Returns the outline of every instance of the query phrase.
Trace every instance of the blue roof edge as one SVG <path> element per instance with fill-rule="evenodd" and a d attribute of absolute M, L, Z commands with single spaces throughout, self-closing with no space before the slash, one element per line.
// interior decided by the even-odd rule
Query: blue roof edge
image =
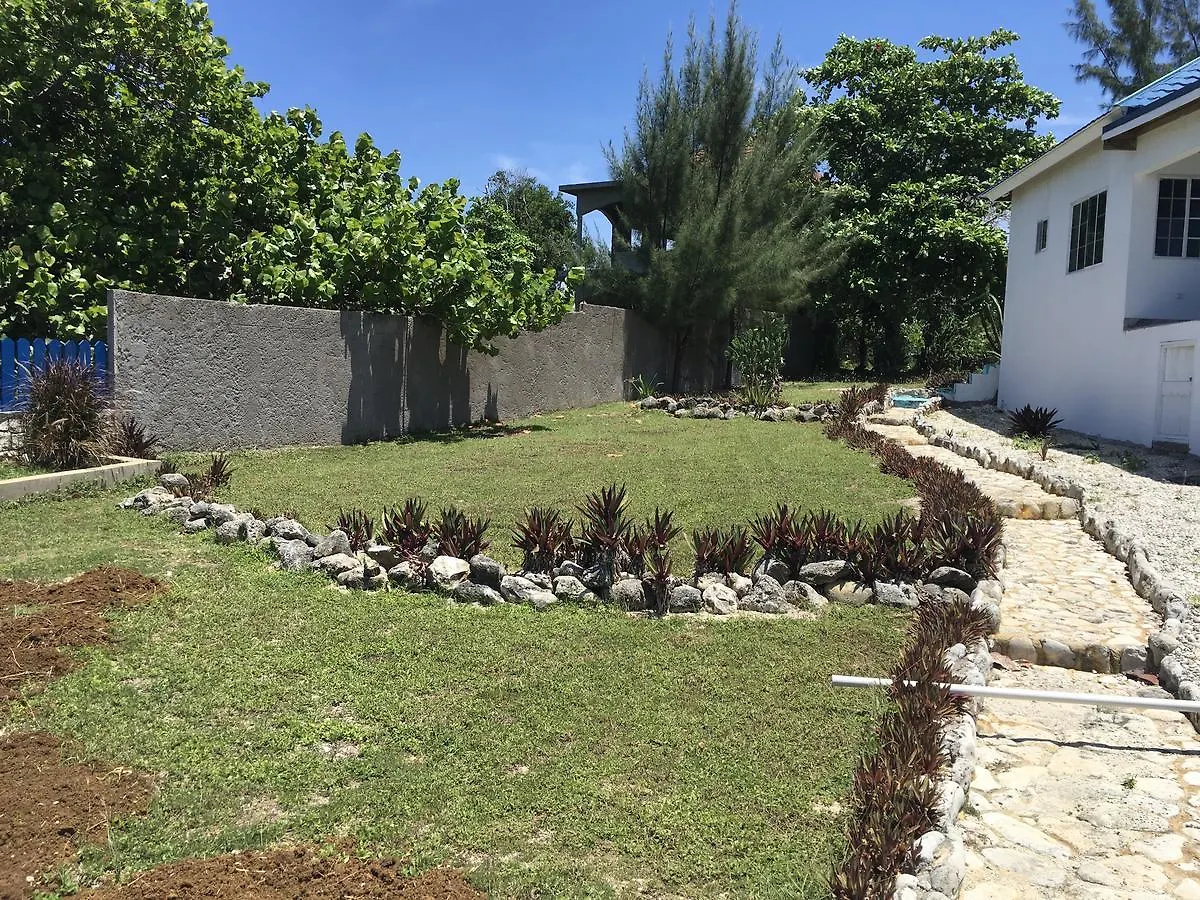
<path fill-rule="evenodd" d="M 1197 57 L 1138 90 L 1114 102 L 1112 108 L 1126 108 L 1135 109 L 1153 105 L 1176 95 L 1200 83 L 1200 57 Z"/>

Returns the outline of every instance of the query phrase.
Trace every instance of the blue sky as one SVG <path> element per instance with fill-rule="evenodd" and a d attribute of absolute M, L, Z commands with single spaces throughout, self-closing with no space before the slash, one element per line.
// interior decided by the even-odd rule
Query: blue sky
<path fill-rule="evenodd" d="M 705 20 L 712 6 L 676 0 L 334 0 L 208 0 L 215 30 L 230 42 L 233 62 L 245 68 L 248 77 L 272 84 L 264 109 L 313 105 L 329 130 L 340 130 L 352 137 L 366 130 L 383 149 L 400 149 L 404 173 L 428 181 L 458 177 L 469 194 L 478 192 L 489 175 L 499 167 L 523 168 L 551 185 L 608 177 L 601 145 L 619 139 L 633 111 L 638 81 L 646 65 L 657 67 L 668 29 L 682 38 L 690 12 Z M 1006 26 L 1022 36 L 1015 50 L 1029 81 L 1064 100 L 1062 116 L 1048 128 L 1061 138 L 1095 116 L 1102 100 L 1097 88 L 1075 84 L 1071 65 L 1079 60 L 1079 49 L 1066 34 L 1067 0 L 842 0 L 834 3 L 793 0 L 741 0 L 742 17 L 759 33 L 762 57 L 780 32 L 789 56 L 801 65 L 818 64 L 840 33 L 912 43 L 931 33 L 964 36 Z"/>

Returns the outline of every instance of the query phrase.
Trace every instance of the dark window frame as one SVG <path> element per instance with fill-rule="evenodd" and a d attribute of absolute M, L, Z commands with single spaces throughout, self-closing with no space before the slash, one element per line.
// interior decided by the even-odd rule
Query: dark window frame
<path fill-rule="evenodd" d="M 1155 258 L 1177 258 L 1200 259 L 1200 178 L 1176 177 L 1160 177 L 1156 213 L 1154 253 Z"/>
<path fill-rule="evenodd" d="M 1068 262 L 1068 274 L 1101 264 L 1103 260 L 1107 203 L 1107 188 L 1082 200 L 1073 205 Z"/>
<path fill-rule="evenodd" d="M 1035 242 L 1035 255 L 1041 253 L 1047 249 L 1048 237 L 1048 219 L 1042 219 L 1037 222 Z"/>

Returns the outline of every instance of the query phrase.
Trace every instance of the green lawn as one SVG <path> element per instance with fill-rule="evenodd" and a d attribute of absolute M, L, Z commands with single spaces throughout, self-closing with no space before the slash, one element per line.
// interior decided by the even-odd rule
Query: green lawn
<path fill-rule="evenodd" d="M 18 463 L 17 461 L 10 457 L 0 455 L 0 480 L 9 479 L 44 473 L 47 470 Z"/>
<path fill-rule="evenodd" d="M 433 509 L 450 504 L 492 520 L 493 553 L 509 562 L 520 562 L 510 545 L 509 528 L 530 504 L 555 505 L 574 515 L 585 494 L 612 482 L 627 483 L 633 514 L 651 515 L 656 505 L 676 511 L 676 521 L 684 526 L 727 525 L 770 510 L 778 501 L 813 509 L 828 507 L 852 518 L 875 520 L 895 510 L 895 503 L 913 493 L 905 481 L 881 475 L 873 461 L 823 437 L 819 426 L 739 420 L 725 421 L 675 419 L 662 412 L 636 410 L 625 404 L 610 405 L 541 416 L 495 428 L 480 428 L 431 437 L 346 448 L 296 449 L 235 454 L 228 500 L 244 508 L 257 508 L 268 515 L 286 509 L 314 528 L 332 524 L 340 507 L 363 507 L 373 515 L 413 494 L 423 496 Z M 687 537 L 680 539 L 676 556 L 685 567 L 692 559 Z M 184 458 L 183 468 L 204 463 L 202 458 Z"/>
<path fill-rule="evenodd" d="M 0 507 L 0 576 L 55 578 L 103 563 L 128 565 L 165 578 L 170 591 L 117 619 L 118 646 L 86 653 L 87 664 L 14 713 L 16 720 L 76 737 L 88 753 L 159 775 L 159 792 L 148 816 L 115 828 L 113 850 L 88 854 L 84 873 L 133 870 L 176 857 L 335 835 L 350 835 L 374 851 L 405 856 L 416 866 L 464 864 L 495 897 L 565 896 L 820 897 L 829 860 L 843 845 L 849 779 L 878 717 L 877 696 L 827 687 L 833 672 L 880 675 L 893 663 L 905 619 L 881 608 L 833 608 L 817 622 L 643 620 L 604 610 L 455 607 L 432 595 L 349 594 L 331 589 L 323 576 L 279 573 L 256 551 L 173 534 L 163 523 L 115 509 L 116 491 Z M 670 504 L 687 525 L 743 519 L 780 499 L 874 518 L 891 510 L 909 486 L 879 474 L 872 460 L 824 439 L 813 425 L 682 421 L 611 406 L 528 420 L 506 437 L 420 440 L 355 448 L 238 454 L 231 501 L 270 510 L 289 505 L 314 525 L 354 502 L 376 506 L 414 491 L 504 520 L 537 497 L 568 505 L 584 491 L 614 479 L 629 481 L 638 512 Z M 359 755 L 334 761 L 318 751 L 339 741 Z"/>

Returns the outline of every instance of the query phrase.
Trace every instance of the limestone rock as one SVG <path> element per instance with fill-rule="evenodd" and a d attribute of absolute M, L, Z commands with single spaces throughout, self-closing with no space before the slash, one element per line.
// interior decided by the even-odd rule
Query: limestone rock
<path fill-rule="evenodd" d="M 237 521 L 228 521 L 222 523 L 215 528 L 214 539 L 219 544 L 232 544 L 237 542 L 241 538 L 242 523 Z"/>
<path fill-rule="evenodd" d="M 874 594 L 871 588 L 853 581 L 843 581 L 833 584 L 827 585 L 824 590 L 825 596 L 832 602 L 852 606 L 863 606 L 873 601 Z"/>
<path fill-rule="evenodd" d="M 424 586 L 425 581 L 417 566 L 410 561 L 403 561 L 387 571 L 387 575 L 390 581 L 403 589 L 411 591 L 417 590 Z"/>
<path fill-rule="evenodd" d="M 582 580 L 586 570 L 576 562 L 568 560 L 564 562 L 555 569 L 553 573 L 556 576 L 570 576 Z"/>
<path fill-rule="evenodd" d="M 851 580 L 857 577 L 859 573 L 851 563 L 843 560 L 831 560 L 812 563 L 802 566 L 797 575 L 797 580 L 821 587 Z"/>
<path fill-rule="evenodd" d="M 671 590 L 669 598 L 669 611 L 677 613 L 688 613 L 700 611 L 704 602 L 705 592 L 689 585 L 679 585 Z"/>
<path fill-rule="evenodd" d="M 185 522 L 182 530 L 186 533 L 195 533 L 206 530 L 208 526 L 206 518 L 194 518 Z"/>
<path fill-rule="evenodd" d="M 319 567 L 335 576 L 343 572 L 362 567 L 361 563 L 356 557 L 344 552 L 340 552 L 316 559 L 316 563 Z"/>
<path fill-rule="evenodd" d="M 441 555 L 435 558 L 429 567 L 428 574 L 432 584 L 439 589 L 447 592 L 452 591 L 459 585 L 468 579 L 470 572 L 470 566 L 468 562 L 459 558 L 445 555 Z"/>
<path fill-rule="evenodd" d="M 500 592 L 504 599 L 511 602 L 526 602 L 533 592 L 541 590 L 536 584 L 524 577 L 512 575 L 506 575 L 501 579 Z"/>
<path fill-rule="evenodd" d="M 729 573 L 726 577 L 726 584 L 735 591 L 739 597 L 745 596 L 753 587 L 753 583 L 752 579 L 738 573 Z"/>
<path fill-rule="evenodd" d="M 718 615 L 729 615 L 737 611 L 739 604 L 739 599 L 736 591 L 724 584 L 714 583 L 705 588 L 702 594 L 703 607 L 708 612 Z"/>
<path fill-rule="evenodd" d="M 313 550 L 314 559 L 322 559 L 329 556 L 349 554 L 351 550 L 349 539 L 345 532 L 341 530 L 335 530 L 321 539 Z"/>
<path fill-rule="evenodd" d="M 497 591 L 500 587 L 501 580 L 506 574 L 504 566 L 490 557 L 483 554 L 477 554 L 469 560 L 470 572 L 470 580 L 479 585 L 483 585 Z"/>
<path fill-rule="evenodd" d="M 644 611 L 647 607 L 647 602 L 645 590 L 641 580 L 631 578 L 619 581 L 613 585 L 611 592 L 612 602 L 620 608 L 630 611 Z"/>
<path fill-rule="evenodd" d="M 952 567 L 944 566 L 936 569 L 929 575 L 927 580 L 942 587 L 955 588 L 970 593 L 975 589 L 977 582 L 968 572 Z"/>
<path fill-rule="evenodd" d="M 298 522 L 293 519 L 283 519 L 270 526 L 268 533 L 272 536 L 280 538 L 287 541 L 296 540 L 305 540 L 309 534 L 308 530 Z"/>
<path fill-rule="evenodd" d="M 764 557 L 755 568 L 752 573 L 752 583 L 757 585 L 762 577 L 769 577 L 780 584 L 791 579 L 791 571 L 787 564 L 782 561 L 769 557 Z"/>
<path fill-rule="evenodd" d="M 578 578 L 568 575 L 560 575 L 553 580 L 553 592 L 562 602 L 578 603 L 595 602 L 595 596 Z"/>
<path fill-rule="evenodd" d="M 174 495 L 177 492 L 187 492 L 190 488 L 190 483 L 186 476 L 179 473 L 165 473 L 159 476 L 159 484 Z"/>
<path fill-rule="evenodd" d="M 827 606 L 829 601 L 812 586 L 804 582 L 792 580 L 782 585 L 784 599 L 792 605 L 801 609 L 819 610 Z"/>
<path fill-rule="evenodd" d="M 875 581 L 874 586 L 875 598 L 880 604 L 896 608 L 913 609 L 919 607 L 919 599 L 914 589 L 909 585 Z"/>
<path fill-rule="evenodd" d="M 336 576 L 337 583 L 342 586 L 353 589 L 361 589 L 364 585 L 364 574 L 363 569 L 359 566 L 340 572 Z"/>
<path fill-rule="evenodd" d="M 469 581 L 464 581 L 454 588 L 452 596 L 455 601 L 463 603 L 479 603 L 488 607 L 504 601 L 498 591 L 489 586 Z"/>
<path fill-rule="evenodd" d="M 372 543 L 362 552 L 373 564 L 384 570 L 389 570 L 405 560 L 404 555 L 396 549 L 388 545 L 380 543 Z"/>
<path fill-rule="evenodd" d="M 313 560 L 312 549 L 304 540 L 285 540 L 276 544 L 281 568 L 288 571 L 309 569 Z"/>

